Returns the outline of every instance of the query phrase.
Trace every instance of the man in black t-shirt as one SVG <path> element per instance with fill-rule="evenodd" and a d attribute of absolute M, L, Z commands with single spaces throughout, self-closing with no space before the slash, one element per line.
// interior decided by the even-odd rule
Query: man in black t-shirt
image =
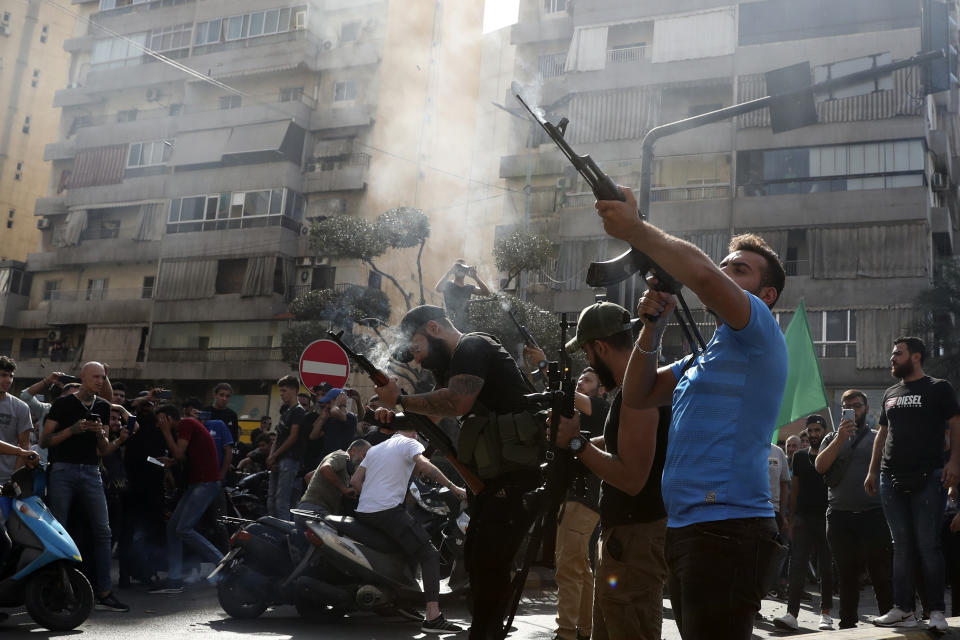
<path fill-rule="evenodd" d="M 466 265 L 463 259 L 458 259 L 437 283 L 435 290 L 443 295 L 446 312 L 453 325 L 460 330 L 467 330 L 469 323 L 469 314 L 468 310 L 471 297 L 476 294 L 489 295 L 489 289 L 479 277 L 474 266 Z M 465 283 L 465 276 L 469 276 L 477 283 L 474 285 Z M 447 281 L 451 275 L 455 276 L 453 281 Z"/>
<path fill-rule="evenodd" d="M 130 609 L 114 597 L 111 591 L 111 533 L 106 499 L 99 467 L 100 457 L 112 455 L 119 444 L 108 441 L 105 429 L 110 422 L 111 403 L 98 396 L 106 377 L 105 369 L 99 362 L 87 362 L 80 373 L 81 387 L 77 393 L 63 396 L 54 402 L 46 418 L 40 444 L 49 449 L 48 502 L 52 515 L 66 527 L 73 502 L 78 501 L 90 527 L 95 543 L 95 575 L 94 584 L 97 596 L 96 609 L 125 612 Z"/>
<path fill-rule="evenodd" d="M 797 630 L 799 626 L 797 622 L 810 553 L 816 552 L 821 589 L 820 606 L 821 617 L 818 628 L 822 630 L 833 630 L 833 623 L 831 618 L 833 586 L 832 561 L 826 533 L 827 488 L 822 476 L 815 468 L 815 461 L 825 434 L 825 421 L 822 416 L 814 414 L 807 417 L 806 428 L 810 444 L 809 448 L 794 452 L 792 460 L 793 475 L 789 499 L 789 519 L 786 527 L 790 531 L 791 549 L 787 614 L 774 619 L 775 626 L 791 631 Z"/>
<path fill-rule="evenodd" d="M 221 382 L 216 385 L 213 391 L 214 397 L 212 405 L 202 409 L 210 413 L 210 419 L 223 421 L 229 430 L 233 440 L 233 450 L 232 455 L 234 460 L 241 460 L 241 455 L 239 425 L 239 419 L 235 411 L 229 408 L 228 404 L 232 396 L 233 392 L 232 386 L 226 382 Z"/>
<path fill-rule="evenodd" d="M 523 414 L 528 407 L 523 395 L 528 389 L 525 378 L 512 357 L 493 336 L 478 333 L 462 334 L 452 325 L 443 309 L 429 304 L 407 311 L 400 324 L 400 333 L 406 341 L 405 348 L 416 363 L 433 373 L 438 385 L 432 392 L 401 396 L 396 379 L 376 390 L 384 407 L 401 406 L 405 411 L 436 417 L 463 417 L 472 414 Z M 523 507 L 523 495 L 541 484 L 541 476 L 537 464 L 523 465 L 518 463 L 492 477 L 484 478 L 484 488 L 471 499 L 471 521 L 465 544 L 465 562 L 470 577 L 473 616 L 469 638 L 474 639 L 503 638 L 502 624 L 510 606 L 510 577 L 513 560 L 536 514 Z M 390 422 L 395 414 L 387 409 L 378 409 L 377 420 Z"/>
<path fill-rule="evenodd" d="M 634 346 L 634 323 L 626 309 L 610 302 L 598 302 L 584 309 L 578 319 L 576 337 L 565 345 L 568 352 L 583 349 L 591 366 L 596 370 L 604 387 L 615 392 L 601 435 L 587 440 L 580 434 L 582 417 L 560 418 L 556 446 L 569 448 L 601 480 L 600 509 L 601 536 L 595 579 L 593 615 L 593 637 L 657 640 L 661 637 L 663 587 L 667 577 L 667 566 L 664 553 L 667 519 L 660 489 L 671 413 L 669 408 L 631 409 L 621 404 L 621 389 Z"/>
<path fill-rule="evenodd" d="M 297 402 L 297 393 L 299 389 L 299 382 L 296 377 L 289 375 L 280 379 L 277 383 L 283 405 L 281 409 L 281 417 L 276 429 L 277 438 L 267 459 L 267 464 L 271 469 L 268 493 L 268 511 L 270 515 L 286 520 L 291 520 L 289 511 L 295 497 L 293 493 L 302 461 L 303 449 L 302 435 L 308 427 L 305 423 L 306 412 Z"/>
<path fill-rule="evenodd" d="M 917 337 L 900 337 L 895 340 L 890 360 L 892 376 L 901 380 L 885 391 L 869 471 L 863 486 L 873 496 L 878 490 L 894 543 L 894 606 L 889 612 L 872 620 L 879 626 L 916 627 L 914 615 L 914 579 L 918 565 L 921 570 L 924 605 L 930 609 L 930 628 L 945 632 L 948 628 L 944 613 L 945 574 L 940 539 L 946 488 L 957 486 L 960 475 L 960 409 L 955 392 L 948 381 L 927 377 L 922 370 L 926 351 L 924 343 Z M 951 448 L 950 460 L 944 465 L 945 434 L 949 427 Z"/>

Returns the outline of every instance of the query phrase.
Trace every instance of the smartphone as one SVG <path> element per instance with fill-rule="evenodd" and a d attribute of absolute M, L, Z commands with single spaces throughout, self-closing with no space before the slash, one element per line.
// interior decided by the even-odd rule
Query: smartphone
<path fill-rule="evenodd" d="M 91 412 L 86 416 L 86 420 L 100 423 L 101 421 L 101 417 L 98 413 Z"/>
<path fill-rule="evenodd" d="M 148 456 L 146 459 L 148 463 L 150 463 L 164 468 L 164 464 L 153 456 Z"/>
<path fill-rule="evenodd" d="M 158 394 L 158 398 L 167 400 L 172 399 L 173 395 L 172 391 L 168 390 L 161 390 Z"/>
<path fill-rule="evenodd" d="M 136 426 L 137 420 L 135 416 L 131 415 L 127 421 L 126 427 L 128 431 L 132 433 Z"/>
<path fill-rule="evenodd" d="M 841 409 L 841 422 L 845 420 L 855 421 L 855 414 L 854 409 L 848 409 Z"/>

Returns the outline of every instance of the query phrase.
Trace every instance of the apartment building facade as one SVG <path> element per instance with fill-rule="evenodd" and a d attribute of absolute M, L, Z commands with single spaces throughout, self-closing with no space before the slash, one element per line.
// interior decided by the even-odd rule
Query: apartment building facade
<path fill-rule="evenodd" d="M 661 228 L 695 243 L 716 260 L 723 256 L 732 233 L 761 233 L 785 261 L 789 279 L 776 311 L 784 328 L 803 299 L 831 402 L 847 387 L 863 387 L 878 408 L 880 391 L 891 382 L 887 369 L 890 340 L 912 326 L 916 292 L 930 286 L 935 258 L 957 253 L 957 90 L 924 96 L 919 68 L 907 68 L 861 86 L 816 97 L 817 124 L 774 135 L 767 109 L 662 139 L 657 145 L 649 219 Z M 516 63 L 510 71 L 554 122 L 568 116 L 567 139 L 582 153 L 589 152 L 618 183 L 639 186 L 640 140 L 651 127 L 766 95 L 765 72 L 808 60 L 816 82 L 915 55 L 921 48 L 920 3 L 857 0 L 842 3 L 771 0 L 732 2 L 701 0 L 624 3 L 613 0 L 524 0 L 511 34 Z M 552 310 L 573 312 L 592 302 L 595 292 L 583 283 L 588 262 L 617 255 L 626 247 L 605 237 L 593 209 L 594 196 L 548 140 L 519 119 L 503 117 L 513 128 L 512 145 L 500 158 L 499 175 L 516 195 L 507 201 L 497 235 L 523 225 L 528 210 L 531 230 L 548 234 L 558 246 L 557 265 L 544 276 L 533 277 L 526 295 Z M 630 308 L 644 285 L 635 278 L 602 293 Z M 705 313 L 695 310 L 708 337 L 712 331 Z M 667 350 L 676 356 L 682 347 L 676 334 Z"/>
<path fill-rule="evenodd" d="M 66 81 L 53 100 L 61 114 L 56 139 L 43 152 L 52 165 L 47 196 L 36 200 L 35 221 L 42 234 L 41 247 L 17 268 L 33 285 L 3 298 L 0 334 L 27 376 L 92 358 L 110 363 L 114 379 L 169 383 L 184 393 L 205 393 L 215 380 L 237 382 L 237 394 L 263 399 L 273 381 L 291 370 L 281 357 L 280 338 L 288 322 L 287 303 L 307 290 L 370 283 L 367 272 L 354 263 L 334 261 L 310 248 L 306 230 L 313 218 L 375 215 L 395 205 L 430 206 L 430 198 L 412 199 L 412 193 L 436 191 L 424 165 L 444 162 L 430 157 L 433 146 L 420 140 L 443 126 L 469 126 L 469 122 L 440 117 L 424 124 L 425 115 L 443 111 L 440 87 L 455 70 L 444 56 L 457 44 L 456 63 L 470 71 L 470 44 L 442 36 L 474 21 L 475 8 L 461 9 L 455 3 L 370 0 L 75 0 L 76 34 L 63 45 L 70 56 Z M 470 77 L 447 85 L 470 98 Z M 459 183 L 452 184 L 442 199 L 455 199 Z"/>

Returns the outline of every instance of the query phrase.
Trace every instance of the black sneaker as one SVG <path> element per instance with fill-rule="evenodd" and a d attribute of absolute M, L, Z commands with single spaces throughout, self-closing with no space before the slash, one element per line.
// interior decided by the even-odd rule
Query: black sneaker
<path fill-rule="evenodd" d="M 111 592 L 105 596 L 97 599 L 95 606 L 96 610 L 120 612 L 129 612 L 129 606 L 119 601 Z"/>
<path fill-rule="evenodd" d="M 184 589 L 182 583 L 169 582 L 149 591 L 150 594 L 178 594 L 182 593 Z"/>
<path fill-rule="evenodd" d="M 448 622 L 442 614 L 432 620 L 424 620 L 421 628 L 424 633 L 441 634 L 454 634 L 463 631 L 462 627 L 449 621 Z"/>

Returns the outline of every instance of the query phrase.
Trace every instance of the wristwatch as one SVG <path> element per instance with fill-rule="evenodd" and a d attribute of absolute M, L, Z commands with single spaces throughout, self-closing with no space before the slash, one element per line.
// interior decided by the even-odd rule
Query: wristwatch
<path fill-rule="evenodd" d="M 571 452 L 575 456 L 579 456 L 585 448 L 587 440 L 578 434 L 572 437 L 568 443 L 567 447 Z"/>

